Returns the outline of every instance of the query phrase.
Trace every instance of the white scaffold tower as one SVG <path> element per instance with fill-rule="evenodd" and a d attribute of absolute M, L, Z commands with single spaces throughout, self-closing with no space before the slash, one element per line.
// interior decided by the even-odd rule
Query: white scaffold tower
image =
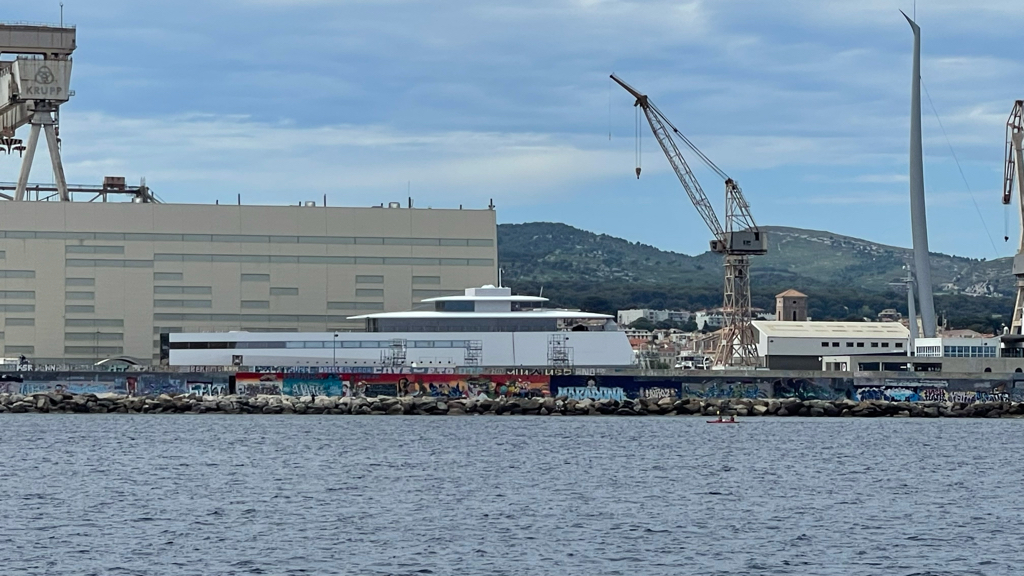
<path fill-rule="evenodd" d="M 28 24 L 0 24 L 0 55 L 16 55 L 15 60 L 0 61 L 0 149 L 9 153 L 16 151 L 22 153 L 22 164 L 12 200 L 26 200 L 26 189 L 41 129 L 45 135 L 53 169 L 55 186 L 61 201 L 71 201 L 61 161 L 59 133 L 59 107 L 70 98 L 71 55 L 76 47 L 76 32 L 75 27 Z M 24 145 L 15 132 L 24 125 L 29 125 L 29 139 Z"/>

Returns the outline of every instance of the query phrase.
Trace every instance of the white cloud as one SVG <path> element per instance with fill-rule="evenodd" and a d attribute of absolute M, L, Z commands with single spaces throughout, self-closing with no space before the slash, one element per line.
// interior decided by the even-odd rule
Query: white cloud
<path fill-rule="evenodd" d="M 612 150 L 579 146 L 569 137 L 535 133 L 403 132 L 384 126 L 360 126 L 344 125 L 303 127 L 289 122 L 267 123 L 240 116 L 185 115 L 165 118 L 120 118 L 97 112 L 67 115 L 61 130 L 67 178 L 74 183 L 98 183 L 104 175 L 126 175 L 131 181 L 146 175 L 151 186 L 167 200 L 210 201 L 219 195 L 228 198 L 240 193 L 250 201 L 289 203 L 327 193 L 359 204 L 380 202 L 405 192 L 409 180 L 416 196 L 439 205 L 488 201 L 492 196 L 507 205 L 529 203 L 621 170 L 615 165 L 620 155 Z M 48 180 L 48 159 L 43 148 L 37 154 L 33 180 Z M 7 169 L 13 180 L 17 167 L 12 163 Z"/>

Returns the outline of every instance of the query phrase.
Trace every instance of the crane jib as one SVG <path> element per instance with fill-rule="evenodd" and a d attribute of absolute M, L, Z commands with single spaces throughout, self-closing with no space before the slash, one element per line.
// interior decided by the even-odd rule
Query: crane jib
<path fill-rule="evenodd" d="M 636 98 L 635 105 L 642 109 L 654 135 L 682 186 L 696 209 L 714 236 L 710 244 L 713 252 L 724 254 L 725 266 L 722 313 L 724 321 L 715 358 L 715 366 L 754 368 L 762 365 L 757 350 L 757 340 L 753 330 L 749 277 L 749 256 L 767 254 L 767 239 L 765 233 L 757 227 L 747 202 L 736 182 L 730 178 L 672 124 L 649 98 L 612 74 L 611 78 Z M 725 182 L 725 225 L 719 220 L 710 202 L 679 149 L 676 137 Z"/>

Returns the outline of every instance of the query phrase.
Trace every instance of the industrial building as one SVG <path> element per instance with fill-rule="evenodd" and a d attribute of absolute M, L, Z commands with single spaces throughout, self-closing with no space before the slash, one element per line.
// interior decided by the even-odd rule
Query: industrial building
<path fill-rule="evenodd" d="M 362 330 L 364 322 L 347 320 L 351 315 L 408 309 L 424 298 L 462 293 L 463 287 L 493 283 L 497 280 L 496 221 L 493 209 L 463 210 L 371 207 L 194 205 L 147 202 L 14 202 L 4 202 L 0 217 L 0 332 L 5 356 L 26 355 L 37 363 L 86 363 L 123 356 L 149 365 L 160 358 L 161 334 L 180 332 L 247 331 L 305 332 Z"/>
<path fill-rule="evenodd" d="M 909 329 L 897 323 L 829 322 L 753 321 L 753 325 L 758 334 L 758 353 L 765 361 L 765 368 L 777 370 L 822 370 L 822 358 L 828 356 L 857 356 L 861 355 L 884 356 L 906 356 L 908 352 Z"/>

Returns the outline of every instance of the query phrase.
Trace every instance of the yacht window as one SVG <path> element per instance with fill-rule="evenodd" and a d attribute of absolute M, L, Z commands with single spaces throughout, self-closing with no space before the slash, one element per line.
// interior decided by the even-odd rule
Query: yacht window
<path fill-rule="evenodd" d="M 457 312 L 470 312 L 474 311 L 474 301 L 444 301 L 436 303 L 436 311 Z"/>

